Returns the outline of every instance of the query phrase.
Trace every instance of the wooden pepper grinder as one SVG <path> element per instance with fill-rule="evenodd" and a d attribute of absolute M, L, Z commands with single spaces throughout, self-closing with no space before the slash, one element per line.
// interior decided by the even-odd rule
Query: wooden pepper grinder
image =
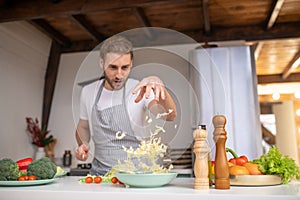
<path fill-rule="evenodd" d="M 205 125 L 201 125 L 200 127 L 193 132 L 194 140 L 194 151 L 196 158 L 195 157 L 194 168 L 194 172 L 195 176 L 194 183 L 194 189 L 198 189 L 201 190 L 205 189 L 209 189 L 209 181 L 208 174 L 209 176 L 208 161 L 208 157 L 210 149 L 209 148 L 206 140 L 207 136 L 206 127 Z"/>
<path fill-rule="evenodd" d="M 226 119 L 225 116 L 221 115 L 217 115 L 213 117 L 213 123 L 214 127 L 213 138 L 216 144 L 215 165 L 215 169 L 214 167 L 215 173 L 215 179 L 214 177 L 215 183 L 215 189 L 230 189 L 229 170 L 228 163 L 226 153 L 225 145 L 227 138 L 227 134 L 225 130 Z"/>

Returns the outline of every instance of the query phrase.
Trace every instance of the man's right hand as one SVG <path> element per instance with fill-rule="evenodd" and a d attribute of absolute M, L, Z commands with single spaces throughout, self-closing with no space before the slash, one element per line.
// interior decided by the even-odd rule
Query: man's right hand
<path fill-rule="evenodd" d="M 77 148 L 76 153 L 75 155 L 78 160 L 82 161 L 86 161 L 88 157 L 88 151 L 89 147 L 86 145 L 82 144 Z"/>

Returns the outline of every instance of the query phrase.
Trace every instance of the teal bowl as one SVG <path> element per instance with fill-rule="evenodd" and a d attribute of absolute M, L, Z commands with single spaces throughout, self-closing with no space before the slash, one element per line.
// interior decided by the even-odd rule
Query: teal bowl
<path fill-rule="evenodd" d="M 115 172 L 115 176 L 122 182 L 126 185 L 132 187 L 148 188 L 159 187 L 163 186 L 169 183 L 175 178 L 177 177 L 177 173 L 173 172 L 167 173 L 158 173 L 160 174 L 152 173 L 146 173 L 130 174 L 123 172 Z"/>

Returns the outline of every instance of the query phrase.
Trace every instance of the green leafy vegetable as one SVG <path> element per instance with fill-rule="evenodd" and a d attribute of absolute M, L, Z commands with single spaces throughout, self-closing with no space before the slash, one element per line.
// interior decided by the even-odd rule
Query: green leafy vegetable
<path fill-rule="evenodd" d="M 263 155 L 259 158 L 252 161 L 252 162 L 257 164 L 259 165 L 259 169 L 263 174 L 268 175 L 279 175 L 282 179 L 283 184 L 287 184 L 288 183 L 294 178 L 298 180 L 300 180 L 300 169 L 293 159 L 287 156 L 281 154 L 279 150 L 276 146 L 272 146 L 269 150 L 267 154 Z"/>

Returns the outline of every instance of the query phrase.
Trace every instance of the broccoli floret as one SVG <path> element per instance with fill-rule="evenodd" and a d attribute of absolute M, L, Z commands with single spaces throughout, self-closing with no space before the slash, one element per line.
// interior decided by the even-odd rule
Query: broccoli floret
<path fill-rule="evenodd" d="M 0 180 L 4 180 L 11 181 L 17 180 L 19 175 L 19 168 L 18 166 L 12 159 L 8 158 L 2 158 L 4 159 L 0 160 Z"/>
<path fill-rule="evenodd" d="M 28 165 L 27 171 L 27 175 L 35 175 L 37 179 L 37 180 L 44 179 L 52 179 L 55 175 L 57 171 L 57 167 L 48 157 L 44 157 L 34 161 Z"/>
<path fill-rule="evenodd" d="M 0 181 L 7 181 L 7 178 L 1 175 L 0 176 Z"/>

